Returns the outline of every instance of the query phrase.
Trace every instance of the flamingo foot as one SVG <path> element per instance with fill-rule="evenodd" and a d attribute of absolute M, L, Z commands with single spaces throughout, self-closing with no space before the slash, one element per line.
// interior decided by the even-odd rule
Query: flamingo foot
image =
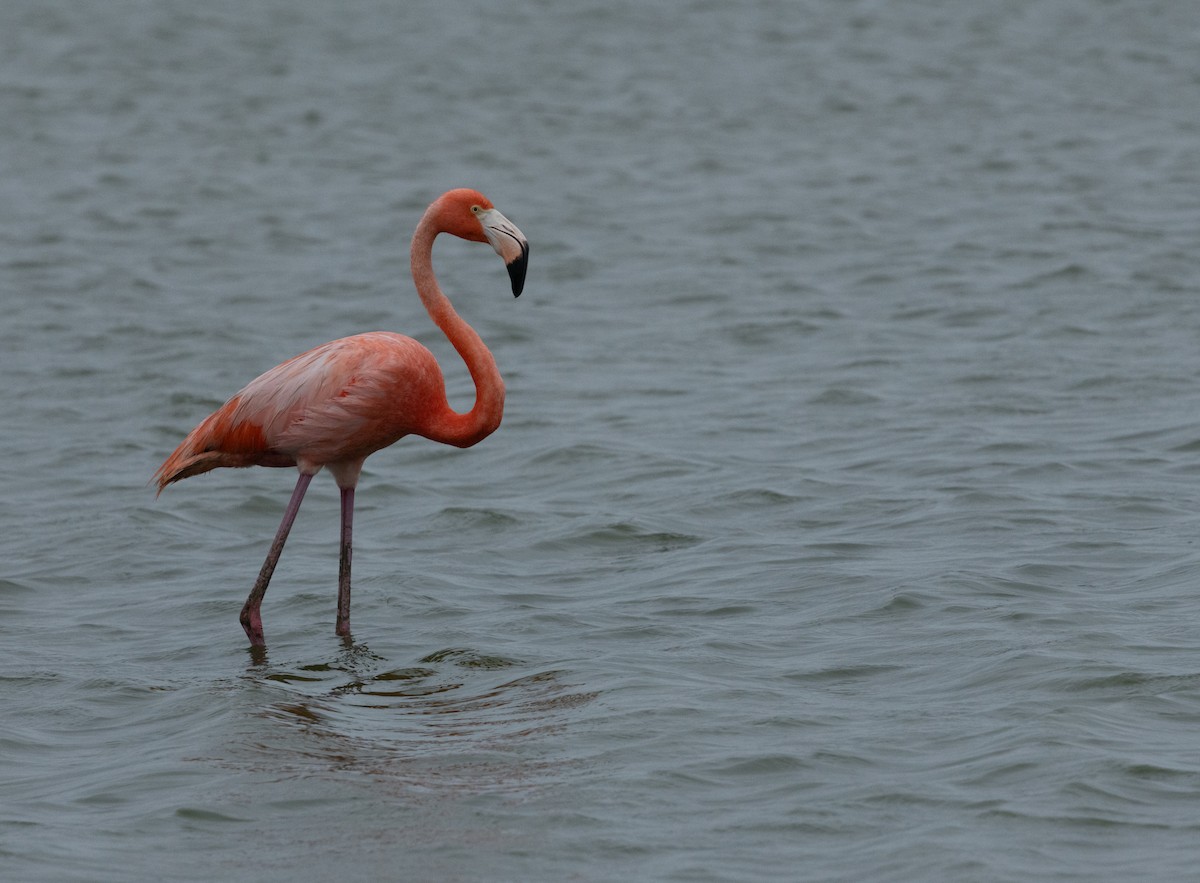
<path fill-rule="evenodd" d="M 252 646 L 257 647 L 265 647 L 265 641 L 260 611 L 258 607 L 252 607 L 248 602 L 241 611 L 240 622 Z"/>

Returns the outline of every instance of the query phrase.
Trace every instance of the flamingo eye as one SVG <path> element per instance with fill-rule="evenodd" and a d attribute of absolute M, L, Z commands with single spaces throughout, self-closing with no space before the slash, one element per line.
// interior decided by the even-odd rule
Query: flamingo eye
<path fill-rule="evenodd" d="M 476 214 L 479 214 L 482 210 L 481 206 L 477 204 L 471 206 L 471 211 Z"/>

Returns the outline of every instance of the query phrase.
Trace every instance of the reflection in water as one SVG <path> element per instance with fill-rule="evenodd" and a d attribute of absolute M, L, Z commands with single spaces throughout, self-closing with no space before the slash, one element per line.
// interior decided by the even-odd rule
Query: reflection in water
<path fill-rule="evenodd" d="M 566 681 L 567 672 L 553 669 L 516 675 L 525 662 L 466 648 L 448 648 L 428 655 L 412 665 L 396 667 L 364 645 L 349 643 L 332 661 L 288 667 L 270 667 L 263 658 L 253 663 L 245 679 L 279 696 L 254 712 L 254 720 L 281 723 L 283 727 L 256 726 L 244 749 L 251 754 L 234 761 L 285 776 L 317 776 L 352 771 L 415 788 L 479 792 L 520 790 L 553 780 L 564 761 L 548 760 L 543 739 L 564 729 L 597 695 Z"/>

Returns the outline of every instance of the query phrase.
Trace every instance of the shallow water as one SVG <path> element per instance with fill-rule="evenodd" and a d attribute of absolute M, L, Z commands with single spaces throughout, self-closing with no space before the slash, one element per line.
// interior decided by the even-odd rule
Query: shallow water
<path fill-rule="evenodd" d="M 1192 873 L 1200 818 L 1200 669 L 1195 624 L 1200 466 L 1198 85 L 1193 57 L 1200 12 L 1173 2 L 641 2 L 569 5 L 502 0 L 476 16 L 453 4 L 72 3 L 29 0 L 0 7 L 0 286 L 5 506 L 0 511 L 0 857 L 5 879 L 864 880 L 1181 879 Z M 146 481 L 186 431 L 252 376 L 316 342 L 377 327 L 413 334 L 438 353 L 457 405 L 470 405 L 470 379 L 411 294 L 406 240 L 428 200 L 460 184 L 482 188 L 532 241 L 527 292 L 514 303 L 501 265 L 486 247 L 439 241 L 434 258 L 442 284 L 493 349 L 509 388 L 502 430 L 468 452 L 410 439 L 372 457 L 359 485 L 352 643 L 333 636 L 338 498 L 327 476 L 314 481 L 263 607 L 268 650 L 251 654 L 236 619 L 295 479 L 291 470 L 226 471 L 186 481 L 156 500 Z"/>

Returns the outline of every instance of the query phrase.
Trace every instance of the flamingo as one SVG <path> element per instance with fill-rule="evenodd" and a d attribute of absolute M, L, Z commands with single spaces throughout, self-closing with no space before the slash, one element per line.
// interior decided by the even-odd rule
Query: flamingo
<path fill-rule="evenodd" d="M 265 647 L 261 603 L 311 478 L 327 466 L 341 492 L 341 524 L 336 633 L 348 640 L 354 494 L 365 458 L 411 434 L 459 447 L 471 447 L 499 428 L 506 390 L 493 356 L 474 329 L 460 317 L 438 285 L 432 266 L 433 240 L 443 231 L 470 241 L 488 242 L 506 264 L 514 297 L 523 290 L 528 254 L 527 238 L 477 190 L 449 190 L 430 205 L 417 225 L 411 244 L 411 273 L 423 306 L 465 362 L 477 391 L 474 405 L 468 413 L 454 412 L 448 403 L 442 372 L 433 354 L 416 340 L 391 332 L 368 332 L 328 342 L 290 359 L 253 380 L 193 429 L 153 476 L 159 495 L 168 484 L 221 467 L 296 467 L 300 475 L 265 560 L 239 617 L 252 646 Z"/>

